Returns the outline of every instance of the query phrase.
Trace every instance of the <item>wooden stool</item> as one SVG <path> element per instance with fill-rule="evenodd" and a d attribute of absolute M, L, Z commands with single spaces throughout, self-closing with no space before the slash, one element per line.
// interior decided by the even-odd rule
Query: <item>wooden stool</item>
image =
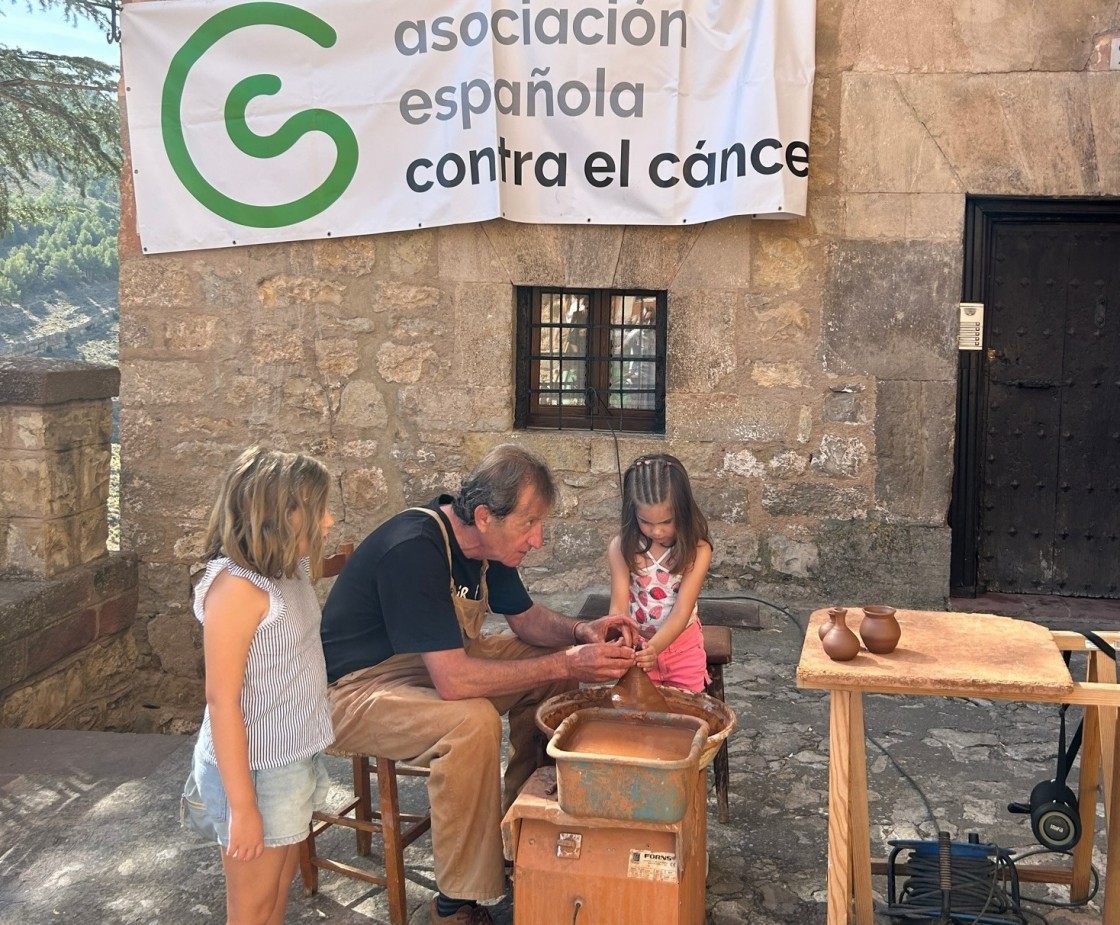
<path fill-rule="evenodd" d="M 723 666 L 731 662 L 732 654 L 732 640 L 730 627 L 725 626 L 702 625 L 707 666 L 710 681 L 705 687 L 705 693 L 721 701 L 725 701 Z M 728 742 L 725 738 L 713 761 L 714 779 L 717 801 L 718 820 L 725 824 L 729 822 L 729 759 Z"/>
<path fill-rule="evenodd" d="M 333 812 L 314 812 L 308 837 L 299 845 L 300 866 L 305 896 L 318 891 L 318 869 L 324 869 L 386 887 L 392 925 L 407 925 L 408 918 L 405 891 L 404 849 L 431 828 L 430 812 L 423 814 L 400 813 L 398 786 L 398 776 L 429 776 L 429 768 L 402 764 L 380 757 L 345 752 L 332 748 L 327 751 L 336 756 L 352 758 L 354 798 Z M 383 841 L 385 865 L 383 874 L 319 856 L 316 850 L 316 837 L 335 824 L 352 829 L 356 832 L 358 856 L 370 855 L 372 834 L 380 834 Z M 378 809 L 373 808 L 371 777 L 375 773 L 377 777 Z"/>
<path fill-rule="evenodd" d="M 403 850 L 431 827 L 430 814 L 401 814 L 399 805 L 398 776 L 429 776 L 429 769 L 395 762 L 384 758 L 330 748 L 328 754 L 351 759 L 353 771 L 353 798 L 334 812 L 314 812 L 308 836 L 299 846 L 300 869 L 305 896 L 318 892 L 318 869 L 328 870 L 386 887 L 392 925 L 408 925 Z M 374 872 L 319 856 L 316 849 L 316 837 L 334 824 L 355 830 L 358 856 L 370 855 L 373 834 L 380 834 L 383 840 L 385 864 L 384 873 Z M 340 544 L 337 553 L 322 559 L 322 578 L 333 578 L 341 572 L 355 549 L 353 543 Z M 371 778 L 375 773 L 377 778 L 378 809 L 373 809 Z"/>
<path fill-rule="evenodd" d="M 732 639 L 729 626 L 702 626 L 708 674 L 711 680 L 705 687 L 705 693 L 721 701 L 725 700 L 723 666 L 729 663 L 732 657 Z M 714 782 L 717 800 L 717 811 L 719 822 L 729 823 L 729 760 L 728 743 L 725 739 L 713 760 Z M 592 619 L 603 616 L 608 612 L 610 600 L 607 594 L 592 593 L 586 598 L 577 617 L 581 619 Z"/>

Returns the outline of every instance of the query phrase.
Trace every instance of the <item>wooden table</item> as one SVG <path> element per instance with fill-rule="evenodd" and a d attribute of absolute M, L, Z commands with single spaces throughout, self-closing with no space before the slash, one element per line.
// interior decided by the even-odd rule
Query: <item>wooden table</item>
<path fill-rule="evenodd" d="M 1103 773 L 1108 858 L 1120 855 L 1120 814 L 1110 811 L 1120 797 L 1120 738 L 1115 734 L 1120 695 L 1114 663 L 1077 633 L 1053 632 L 1037 624 L 994 615 L 899 610 L 896 615 L 903 630 L 899 646 L 890 655 L 878 656 L 863 650 L 850 662 L 834 662 L 823 652 L 818 631 L 828 612 L 820 609 L 811 615 L 797 672 L 797 686 L 830 692 L 830 742 L 827 899 L 827 925 L 873 924 L 863 693 L 991 698 L 1013 701 L 1080 704 L 1086 706 L 1078 796 L 1082 835 L 1069 868 L 1029 868 L 1033 879 L 1070 884 L 1072 900 L 1088 896 L 1098 783 Z M 1106 862 L 1102 925 L 1120 925 L 1120 865 L 1112 869 Z M 1089 652 L 1086 681 L 1074 681 L 1066 666 L 1061 651 Z M 862 611 L 849 607 L 850 627 L 857 631 Z M 1120 633 L 1101 632 L 1101 636 L 1116 646 Z"/>

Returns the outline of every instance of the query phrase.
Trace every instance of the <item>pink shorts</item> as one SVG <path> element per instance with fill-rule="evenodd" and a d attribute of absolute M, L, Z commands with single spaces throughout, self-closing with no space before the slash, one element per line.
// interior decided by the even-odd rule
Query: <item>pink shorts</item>
<path fill-rule="evenodd" d="M 647 674 L 655 684 L 676 687 L 694 691 L 702 691 L 709 680 L 702 630 L 699 620 L 693 620 L 665 650 L 658 655 L 656 667 Z"/>

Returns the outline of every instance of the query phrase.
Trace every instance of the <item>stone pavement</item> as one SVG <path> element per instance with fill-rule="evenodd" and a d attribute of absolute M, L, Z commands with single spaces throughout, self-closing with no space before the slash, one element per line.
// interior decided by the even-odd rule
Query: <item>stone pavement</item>
<path fill-rule="evenodd" d="M 218 853 L 177 828 L 178 795 L 188 764 L 192 740 L 183 737 L 66 731 L 0 730 L 0 922 L 4 925 L 171 925 L 225 921 Z M 726 671 L 727 697 L 740 723 L 731 740 L 731 823 L 720 825 L 711 806 L 709 833 L 708 922 L 712 925 L 821 925 L 825 920 L 828 725 L 826 694 L 795 689 L 794 674 L 808 609 L 792 614 L 764 607 L 761 630 L 734 630 L 734 661 Z M 1034 847 L 1027 818 L 1006 812 L 1008 801 L 1026 800 L 1034 783 L 1053 776 L 1058 724 L 1057 707 L 976 700 L 869 696 L 866 701 L 873 857 L 886 857 L 888 839 L 932 839 L 942 829 L 961 841 L 972 831 L 983 841 L 1023 853 Z M 305 899 L 297 882 L 293 888 L 286 923 L 357 925 L 388 922 L 381 890 L 324 871 L 319 895 Z M 433 885 L 427 836 L 408 855 L 411 922 L 425 925 Z M 1084 925 L 1101 921 L 1098 901 L 1080 910 L 1024 903 L 1032 923 Z M 1023 896 L 1063 902 L 1062 889 L 1024 883 Z M 509 896 L 492 909 L 496 925 L 511 925 L 512 909 Z M 337 829 L 324 837 L 345 851 L 353 841 Z M 347 781 L 348 765 L 338 760 L 331 769 L 339 786 Z M 883 908 L 886 877 L 875 877 L 876 906 Z M 1103 871 L 1100 834 L 1094 863 Z M 891 921 L 879 912 L 877 924 Z"/>

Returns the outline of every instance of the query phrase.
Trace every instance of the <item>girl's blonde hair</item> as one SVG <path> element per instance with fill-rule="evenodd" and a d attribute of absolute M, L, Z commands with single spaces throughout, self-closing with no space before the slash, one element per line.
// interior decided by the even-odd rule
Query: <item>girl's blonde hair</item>
<path fill-rule="evenodd" d="M 303 556 L 309 556 L 312 578 L 320 577 L 324 543 L 321 526 L 326 513 L 330 481 L 328 470 L 318 460 L 302 454 L 281 452 L 254 446 L 244 451 L 227 473 L 209 519 L 206 541 L 206 560 L 226 556 L 239 566 L 269 577 L 293 577 Z"/>
<path fill-rule="evenodd" d="M 650 549 L 651 541 L 641 531 L 636 510 L 638 505 L 655 505 L 668 502 L 673 515 L 676 535 L 672 558 L 673 568 L 680 574 L 686 573 L 694 563 L 698 544 L 702 541 L 711 545 L 707 520 L 695 502 L 688 475 L 682 463 L 675 457 L 668 454 L 650 454 L 637 458 L 626 471 L 623 478 L 620 544 L 622 555 L 632 571 L 641 566 L 641 557 Z"/>

